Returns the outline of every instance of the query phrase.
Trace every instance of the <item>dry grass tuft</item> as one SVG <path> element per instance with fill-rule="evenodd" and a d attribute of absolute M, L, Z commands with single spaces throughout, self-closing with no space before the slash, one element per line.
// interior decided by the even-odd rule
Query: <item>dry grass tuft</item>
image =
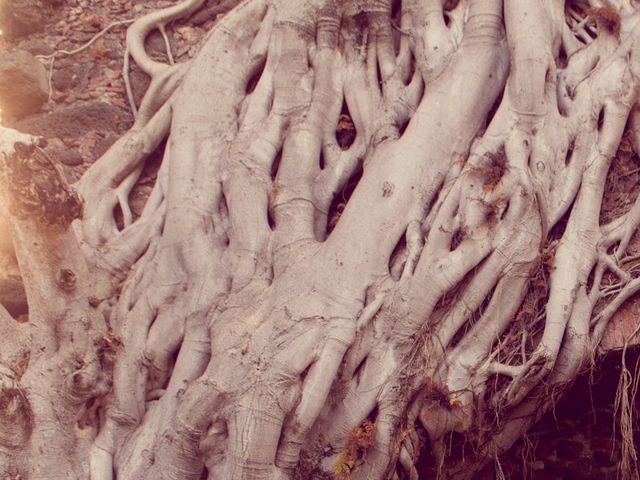
<path fill-rule="evenodd" d="M 362 457 L 365 451 L 370 448 L 375 444 L 376 432 L 376 427 L 374 423 L 367 419 L 362 422 L 361 426 L 357 427 L 347 434 L 347 446 L 340 454 L 338 459 L 334 467 L 334 478 L 337 480 L 349 480 L 351 477 L 351 472 L 355 466 L 358 459 Z"/>

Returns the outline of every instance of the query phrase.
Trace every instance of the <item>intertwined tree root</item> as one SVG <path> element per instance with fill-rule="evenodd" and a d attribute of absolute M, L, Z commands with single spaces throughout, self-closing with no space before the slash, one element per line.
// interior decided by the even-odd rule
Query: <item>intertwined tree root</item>
<path fill-rule="evenodd" d="M 11 478 L 172 479 L 419 478 L 415 465 L 420 451 L 430 451 L 442 477 L 466 479 L 513 444 L 589 361 L 612 315 L 640 286 L 625 266 L 626 250 L 640 221 L 640 201 L 612 221 L 601 223 L 600 215 L 609 167 L 627 127 L 639 148 L 640 15 L 635 0 L 402 0 L 244 0 L 216 23 L 191 63 L 161 64 L 145 54 L 144 39 L 153 30 L 194 13 L 205 2 L 189 0 L 134 22 L 127 36 L 127 54 L 153 79 L 131 129 L 73 185 L 68 187 L 34 139 L 6 129 L 0 131 L 8 208 L 14 219 L 14 241 L 29 300 L 29 324 L 21 324 L 0 313 L 0 422 L 0 473 Z M 142 216 L 135 218 L 127 202 L 146 159 L 167 138 L 164 160 Z M 124 229 L 113 219 L 116 207 L 123 212 Z M 617 278 L 615 295 L 607 283 Z M 634 475 L 632 462 L 623 473 Z"/>

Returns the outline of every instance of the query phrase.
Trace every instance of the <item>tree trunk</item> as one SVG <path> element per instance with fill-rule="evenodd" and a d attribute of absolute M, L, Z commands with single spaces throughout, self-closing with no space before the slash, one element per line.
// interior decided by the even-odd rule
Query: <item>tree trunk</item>
<path fill-rule="evenodd" d="M 31 479 L 418 479 L 418 455 L 426 456 L 440 478 L 467 479 L 513 444 L 588 363 L 611 316 L 640 286 L 634 257 L 625 252 L 640 221 L 640 203 L 604 216 L 610 165 L 622 141 L 639 148 L 640 14 L 635 0 L 305 0 L 243 0 L 216 22 L 193 61 L 168 66 L 149 57 L 143 47 L 148 32 L 198 11 L 204 0 L 188 0 L 133 22 L 127 34 L 127 54 L 152 80 L 131 129 L 73 185 L 67 185 L 36 139 L 8 129 L 0 130 L 7 212 L 13 219 L 13 238 L 29 308 L 29 321 L 21 324 L 0 310 L 0 477 Z M 127 201 L 148 155 L 168 139 L 156 184 L 139 219 L 133 215 Z M 124 227 L 113 219 L 117 208 L 123 213 Z"/>

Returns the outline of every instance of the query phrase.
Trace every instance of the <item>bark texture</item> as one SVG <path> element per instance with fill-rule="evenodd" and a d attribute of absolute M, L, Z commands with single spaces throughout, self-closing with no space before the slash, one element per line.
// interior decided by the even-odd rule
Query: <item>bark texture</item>
<path fill-rule="evenodd" d="M 3 189 L 29 308 L 29 323 L 20 323 L 0 309 L 0 477 L 31 479 L 418 479 L 418 455 L 429 455 L 440 478 L 467 479 L 514 443 L 588 363 L 613 313 L 640 288 L 636 257 L 626 252 L 640 219 L 640 201 L 611 215 L 601 215 L 610 164 L 622 140 L 640 150 L 640 8 L 635 0 L 249 0 L 225 2 L 222 15 L 190 63 L 160 63 L 144 52 L 145 37 L 176 19 L 207 14 L 202 0 L 187 0 L 133 22 L 127 33 L 127 57 L 153 79 L 136 111 L 136 124 L 71 186 L 33 138 L 8 129 L 0 129 Z M 129 196 L 149 155 L 165 141 L 164 158 L 153 190 L 139 218 L 129 208 Z M 637 465 L 629 460 L 623 474 L 637 475 Z M 125 225 L 117 226 L 113 211 L 120 209 Z"/>

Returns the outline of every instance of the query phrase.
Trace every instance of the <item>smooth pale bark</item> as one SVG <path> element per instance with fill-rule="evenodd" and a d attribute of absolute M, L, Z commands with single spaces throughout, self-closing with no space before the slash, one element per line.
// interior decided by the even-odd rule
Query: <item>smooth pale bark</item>
<path fill-rule="evenodd" d="M 417 478 L 417 456 L 431 455 L 445 477 L 467 478 L 510 446 L 552 404 L 535 399 L 557 397 L 589 359 L 612 315 L 640 286 L 627 270 L 626 250 L 640 221 L 640 202 L 607 225 L 599 224 L 609 168 L 627 126 L 637 138 L 640 19 L 635 2 L 442 0 L 244 0 L 217 21 L 190 63 L 165 65 L 150 58 L 143 48 L 146 35 L 198 10 L 204 2 L 188 0 L 134 22 L 128 32 L 125 70 L 132 59 L 153 79 L 131 129 L 73 185 L 68 187 L 35 138 L 0 128 L 7 214 L 13 217 L 14 243 L 29 306 L 29 323 L 19 323 L 0 310 L 0 473 L 8 477 L 92 479 L 271 479 L 333 477 L 358 479 Z M 134 218 L 127 201 L 147 158 L 166 139 L 164 156 L 157 181 L 140 218 Z M 474 449 L 464 460 L 446 446 L 455 431 Z M 619 293 L 611 297 L 602 279 L 619 278 Z M 356 135 L 345 143 L 342 134 L 351 119 Z M 423 451 L 419 430 L 429 436 L 431 451 Z M 119 229 L 112 214 L 119 206 L 125 226 Z"/>

